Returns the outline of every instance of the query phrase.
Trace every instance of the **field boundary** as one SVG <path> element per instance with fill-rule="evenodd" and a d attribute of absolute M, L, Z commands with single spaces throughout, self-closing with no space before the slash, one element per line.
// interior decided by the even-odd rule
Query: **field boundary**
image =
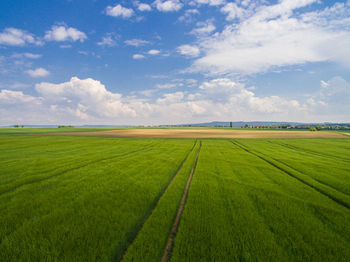
<path fill-rule="evenodd" d="M 274 167 L 278 169 L 284 173 L 306 185 L 313 189 L 332 200 L 338 204 L 348 209 L 350 209 L 350 204 L 328 193 L 316 186 L 302 179 L 295 175 L 291 172 L 281 167 L 277 164 L 256 153 L 251 151 L 236 141 L 231 141 L 232 143 L 247 152 L 261 159 L 269 164 Z M 333 190 L 341 194 L 344 194 L 339 191 L 332 188 L 327 185 L 321 184 L 324 186 L 328 187 Z M 288 166 L 288 167 L 292 169 L 296 172 L 300 173 L 300 172 Z M 314 180 L 316 183 L 320 183 L 319 182 L 310 177 L 310 179 Z M 274 161 L 276 161 L 284 165 L 284 164 L 276 160 Z"/>
<path fill-rule="evenodd" d="M 187 181 L 183 196 L 180 203 L 177 214 L 170 233 L 169 236 L 164 252 L 162 259 L 162 262 L 166 262 L 169 261 L 170 257 L 173 247 L 174 242 L 180 222 L 181 218 L 186 202 L 188 195 L 189 190 L 192 180 L 197 164 L 202 144 L 202 142 L 200 142 L 200 143 L 194 163 L 192 167 L 190 175 Z"/>
<path fill-rule="evenodd" d="M 97 136 L 106 137 L 131 138 L 172 138 L 176 139 L 181 138 L 197 139 L 212 138 L 232 139 L 239 138 L 341 138 L 346 139 L 346 136 L 341 133 L 325 131 L 323 132 L 299 131 L 275 130 L 255 130 L 233 129 L 217 129 L 207 128 L 197 129 L 199 128 L 189 129 L 186 128 L 182 129 L 164 129 L 158 128 L 150 129 L 144 128 L 146 129 L 127 129 L 91 132 L 72 132 L 50 133 L 44 133 L 32 134 L 34 135 L 57 136 L 88 136 L 99 137 Z"/>
<path fill-rule="evenodd" d="M 146 222 L 152 214 L 153 212 L 157 207 L 159 202 L 162 197 L 168 190 L 172 184 L 185 163 L 194 149 L 197 143 L 197 140 L 195 140 L 194 144 L 187 154 L 186 156 L 177 169 L 174 176 L 172 177 L 170 181 L 166 187 L 156 200 L 154 205 L 150 210 L 143 220 L 140 225 L 137 229 L 135 234 L 132 235 L 132 239 L 122 253 L 122 256 L 115 259 L 117 261 L 123 261 L 125 256 L 126 255 L 129 248 L 133 243 Z"/>

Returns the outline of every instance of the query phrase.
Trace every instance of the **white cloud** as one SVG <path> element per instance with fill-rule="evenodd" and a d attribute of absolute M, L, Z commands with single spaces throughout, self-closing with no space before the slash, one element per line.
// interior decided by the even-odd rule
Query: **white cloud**
<path fill-rule="evenodd" d="M 191 31 L 191 33 L 200 36 L 207 35 L 211 33 L 216 30 L 216 28 L 213 23 L 212 20 L 208 20 L 204 22 L 198 22 L 197 25 L 196 23 L 197 27 Z"/>
<path fill-rule="evenodd" d="M 247 14 L 247 10 L 245 8 L 241 7 L 240 7 L 235 3 L 228 3 L 223 7 L 221 8 L 221 12 L 228 15 L 227 16 L 226 19 L 229 20 L 233 20 L 237 18 L 241 19 Z"/>
<path fill-rule="evenodd" d="M 82 50 L 78 51 L 79 54 L 84 55 L 88 55 L 88 52 L 84 51 L 80 51 Z"/>
<path fill-rule="evenodd" d="M 36 98 L 32 96 L 23 94 L 23 92 L 21 91 L 2 90 L 1 90 L 0 95 L 0 99 L 1 103 L 6 104 L 10 104 L 27 103 L 29 102 L 40 103 L 40 98 Z"/>
<path fill-rule="evenodd" d="M 97 81 L 90 78 L 82 80 L 76 77 L 72 77 L 70 81 L 59 84 L 45 83 L 45 82 L 35 85 L 36 90 L 45 100 L 45 102 L 51 105 L 57 105 L 56 109 L 67 114 L 71 114 L 79 119 L 88 120 L 92 117 L 104 117 L 108 118 L 122 116 L 126 116 L 131 117 L 135 116 L 135 111 L 126 105 L 122 103 L 120 94 L 108 92 L 104 85 Z"/>
<path fill-rule="evenodd" d="M 148 51 L 148 54 L 153 55 L 157 55 L 161 53 L 161 51 L 156 49 L 152 49 Z"/>
<path fill-rule="evenodd" d="M 98 44 L 97 45 L 101 46 L 105 46 L 112 47 L 116 45 L 116 42 L 111 35 L 106 35 L 108 36 L 103 37 L 101 41 L 96 43 Z"/>
<path fill-rule="evenodd" d="M 107 6 L 106 10 L 106 14 L 110 16 L 116 17 L 129 18 L 134 15 L 134 13 L 133 9 L 124 7 L 119 4 L 118 4 L 113 7 L 111 6 Z"/>
<path fill-rule="evenodd" d="M 14 58 L 22 58 L 37 59 L 42 57 L 42 55 L 41 54 L 25 53 L 16 53 L 11 56 Z"/>
<path fill-rule="evenodd" d="M 144 55 L 140 54 L 135 54 L 131 57 L 136 60 L 144 59 L 146 57 Z"/>
<path fill-rule="evenodd" d="M 177 50 L 180 54 L 191 57 L 195 57 L 199 56 L 200 52 L 200 50 L 197 46 L 187 45 L 182 45 L 178 47 Z"/>
<path fill-rule="evenodd" d="M 247 14 L 241 16 L 242 22 L 227 25 L 221 33 L 217 33 L 211 37 L 199 37 L 198 42 L 199 47 L 204 56 L 196 60 L 190 70 L 197 71 L 214 75 L 235 74 L 251 74 L 263 72 L 281 67 L 316 62 L 333 61 L 350 67 L 350 30 L 349 32 L 350 21 L 345 13 L 350 12 L 350 8 L 343 4 L 337 5 L 338 12 L 343 14 L 332 17 L 331 12 L 326 9 L 323 11 L 299 14 L 294 11 L 300 8 L 316 2 L 316 0 L 285 0 L 269 6 L 262 5 L 254 7 L 254 13 L 248 8 Z M 235 14 L 234 17 L 240 18 L 240 14 Z M 229 18 L 234 15 L 229 13 Z M 326 19 L 326 23 L 321 19 Z"/>
<path fill-rule="evenodd" d="M 44 38 L 49 41 L 56 41 L 60 42 L 65 41 L 77 41 L 84 42 L 87 38 L 86 34 L 74 28 L 65 26 L 66 25 L 53 25 L 50 30 L 46 31 Z"/>
<path fill-rule="evenodd" d="M 150 42 L 146 40 L 138 39 L 129 39 L 131 40 L 126 40 L 123 42 L 127 45 L 136 47 L 143 46 L 149 44 L 150 44 Z"/>
<path fill-rule="evenodd" d="M 39 96 L 26 95 L 22 92 L 4 90 L 0 91 L 0 123 L 7 124 L 21 123 L 26 124 L 41 124 L 69 122 L 73 124 L 82 123 L 117 124 L 163 124 L 188 123 L 218 120 L 245 120 L 268 119 L 272 121 L 327 121 L 327 119 L 335 121 L 350 121 L 349 114 L 350 84 L 341 77 L 336 77 L 322 83 L 319 91 L 308 98 L 305 102 L 284 98 L 276 95 L 266 96 L 258 95 L 242 84 L 227 78 L 218 78 L 203 82 L 198 88 L 185 89 L 187 91 L 162 93 L 171 89 L 159 88 L 148 90 L 144 90 L 142 98 L 135 96 L 125 97 L 118 93 L 108 91 L 102 83 L 91 78 L 83 79 L 73 77 L 67 82 L 56 84 L 43 82 L 34 86 Z M 188 80 L 184 79 L 183 83 L 187 84 Z M 159 97 L 154 96 L 162 92 Z M 169 83 L 175 85 L 179 83 Z"/>
<path fill-rule="evenodd" d="M 181 16 L 177 19 L 181 22 L 185 22 L 188 23 L 192 22 L 194 14 L 195 15 L 197 15 L 201 13 L 196 9 L 187 9 L 184 14 L 184 15 Z"/>
<path fill-rule="evenodd" d="M 216 6 L 224 4 L 227 1 L 223 0 L 193 0 L 189 3 L 193 5 L 195 4 L 199 5 L 206 4 L 213 6 Z"/>
<path fill-rule="evenodd" d="M 51 74 L 50 73 L 50 72 L 43 68 L 39 68 L 32 70 L 28 70 L 24 72 L 26 73 L 30 76 L 34 78 L 41 77 L 45 77 Z"/>
<path fill-rule="evenodd" d="M 170 83 L 166 84 L 157 84 L 156 87 L 160 89 L 168 89 L 173 88 L 178 86 L 178 84 Z"/>
<path fill-rule="evenodd" d="M 138 3 L 137 7 L 139 11 L 143 12 L 146 11 L 150 11 L 152 10 L 150 5 L 149 5 L 145 3 Z"/>
<path fill-rule="evenodd" d="M 153 5 L 155 5 L 158 11 L 165 12 L 171 12 L 180 10 L 183 6 L 183 4 L 178 0 L 157 0 L 155 1 L 154 1 Z"/>
<path fill-rule="evenodd" d="M 0 33 L 0 44 L 4 45 L 19 46 L 23 46 L 27 44 L 32 44 L 41 45 L 42 43 L 36 39 L 33 35 L 23 30 L 14 28 L 5 28 L 3 32 Z"/>

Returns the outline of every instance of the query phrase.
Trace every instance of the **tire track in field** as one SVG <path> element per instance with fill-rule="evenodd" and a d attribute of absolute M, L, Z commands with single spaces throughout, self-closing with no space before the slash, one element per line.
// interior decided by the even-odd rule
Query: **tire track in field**
<path fill-rule="evenodd" d="M 248 149 L 247 148 L 236 141 L 231 141 L 232 143 L 247 152 L 261 159 L 272 166 L 278 169 L 284 173 L 306 185 L 332 200 L 338 204 L 348 209 L 350 209 L 350 204 L 332 195 L 320 188 L 300 178 L 291 172 L 285 169 L 262 156 Z M 279 161 L 274 159 L 274 161 L 275 161 L 283 165 L 285 165 Z M 299 173 L 301 173 L 300 172 L 292 168 L 291 169 L 293 170 Z M 342 194 L 340 191 L 336 190 L 338 193 Z"/>
<path fill-rule="evenodd" d="M 202 144 L 202 142 L 200 142 L 200 144 L 192 169 L 185 188 L 183 196 L 181 200 L 177 214 L 170 233 L 164 252 L 162 259 L 162 262 L 168 262 L 170 258 L 173 247 L 174 242 L 178 228 L 180 221 L 186 202 L 188 195 L 188 193 L 191 183 L 197 164 Z"/>
<path fill-rule="evenodd" d="M 6 194 L 14 191 L 24 186 L 33 184 L 48 180 L 52 178 L 59 177 L 57 176 L 63 175 L 72 171 L 78 170 L 80 169 L 88 166 L 94 164 L 104 161 L 122 157 L 124 157 L 137 152 L 141 152 L 146 151 L 152 147 L 151 145 L 147 147 L 140 150 L 140 149 L 128 152 L 128 153 L 116 155 L 92 161 L 82 165 L 68 169 L 65 170 L 50 176 L 45 177 L 24 183 L 23 183 L 12 188 L 4 191 L 0 193 L 0 197 Z"/>
<path fill-rule="evenodd" d="M 269 143 L 282 146 L 295 151 L 306 153 L 311 153 L 315 155 L 327 158 L 335 159 L 339 161 L 342 161 L 350 163 L 350 160 L 343 158 L 330 155 L 324 154 L 308 149 L 301 148 L 296 146 L 283 143 L 274 141 L 266 141 Z"/>
<path fill-rule="evenodd" d="M 158 205 L 159 202 L 162 197 L 168 190 L 172 184 L 178 174 L 187 160 L 189 156 L 194 149 L 197 143 L 196 139 L 195 142 L 191 149 L 189 151 L 186 156 L 177 169 L 174 175 L 171 179 L 167 186 L 165 188 L 159 195 L 157 199 L 155 200 L 153 205 L 142 221 L 138 227 L 132 235 L 128 245 L 127 246 L 123 251 L 122 256 L 118 256 L 113 260 L 117 261 L 121 261 L 122 262 L 129 248 L 133 243 L 137 237 L 137 236 L 142 229 L 144 225 Z"/>

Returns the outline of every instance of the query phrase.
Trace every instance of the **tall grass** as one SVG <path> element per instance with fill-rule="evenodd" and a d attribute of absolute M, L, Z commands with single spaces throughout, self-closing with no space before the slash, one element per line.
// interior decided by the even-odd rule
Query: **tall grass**
<path fill-rule="evenodd" d="M 274 166 L 227 141 L 204 141 L 196 171 L 175 243 L 171 261 L 346 261 L 350 259 L 349 245 L 350 241 L 350 211 L 312 188 L 286 174 Z M 251 148 L 254 144 L 254 140 L 249 140 Z"/>
<path fill-rule="evenodd" d="M 60 137 L 15 137 L 1 136 L 1 165 L 7 169 L 1 169 L 0 185 L 12 190 L 2 191 L 0 198 L 0 261 L 110 261 L 118 258 L 129 243 L 130 239 L 173 176 L 181 163 L 193 145 L 192 140 L 143 140 L 104 138 Z M 26 174 L 21 174 L 20 170 L 32 170 Z M 11 179 L 12 169 L 17 179 Z M 15 153 L 14 147 L 18 147 L 18 154 Z"/>

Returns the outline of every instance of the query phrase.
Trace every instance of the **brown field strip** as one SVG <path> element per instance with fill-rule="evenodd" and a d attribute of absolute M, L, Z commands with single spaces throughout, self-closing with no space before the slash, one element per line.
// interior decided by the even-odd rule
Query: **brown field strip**
<path fill-rule="evenodd" d="M 323 131 L 319 132 L 303 131 L 282 131 L 252 130 L 239 130 L 235 129 L 231 130 L 225 129 L 206 129 L 200 128 L 202 129 L 136 129 L 116 130 L 92 132 L 75 132 L 51 133 L 39 134 L 42 135 L 49 135 L 72 136 L 92 136 L 113 137 L 146 138 L 199 138 L 197 139 L 206 138 L 348 138 L 344 134 L 335 132 L 329 132 Z"/>

